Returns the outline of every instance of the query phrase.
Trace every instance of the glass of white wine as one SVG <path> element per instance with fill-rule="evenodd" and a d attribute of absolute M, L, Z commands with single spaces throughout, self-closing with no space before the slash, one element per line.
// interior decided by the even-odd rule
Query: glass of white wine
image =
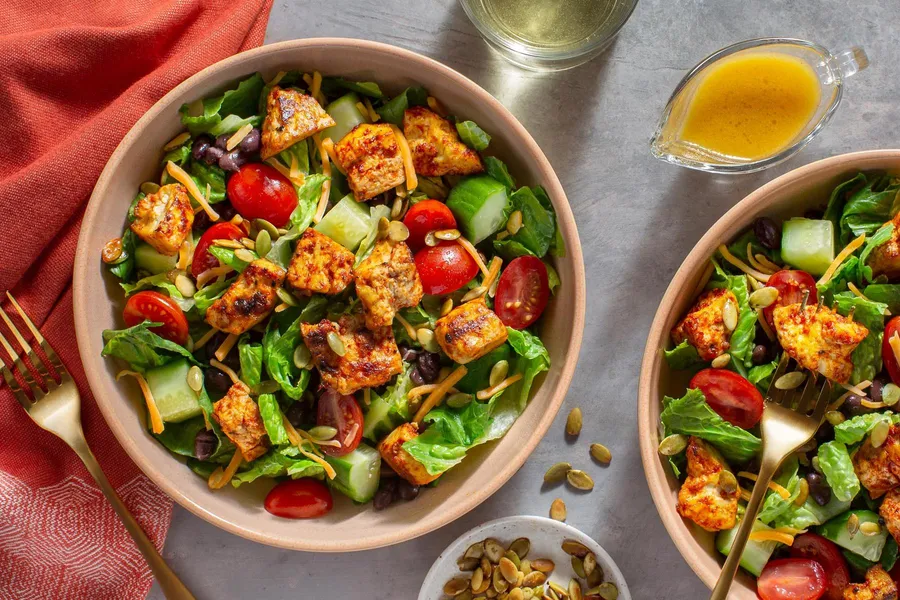
<path fill-rule="evenodd" d="M 490 46 L 511 62 L 526 69 L 542 71 L 564 70 L 585 63 L 598 55 L 608 46 L 624 25 L 634 10 L 638 0 L 460 0 L 463 9 Z"/>

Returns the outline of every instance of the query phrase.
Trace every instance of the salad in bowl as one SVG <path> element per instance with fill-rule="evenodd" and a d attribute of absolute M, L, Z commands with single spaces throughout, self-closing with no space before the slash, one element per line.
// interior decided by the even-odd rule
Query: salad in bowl
<path fill-rule="evenodd" d="M 503 436 L 526 406 L 536 377 L 549 368 L 549 355 L 539 336 L 541 317 L 560 281 L 551 261 L 565 252 L 551 201 L 542 187 L 518 186 L 503 162 L 487 153 L 491 137 L 476 124 L 450 114 L 423 87 L 411 87 L 389 98 L 377 83 L 322 76 L 319 72 L 282 71 L 267 80 L 257 72 L 220 94 L 183 105 L 180 112 L 184 130 L 163 147 L 158 180 L 143 182 L 126 214 L 123 233 L 103 246 L 102 261 L 122 285 L 122 328 L 103 331 L 103 355 L 128 364 L 117 375 L 135 377 L 141 389 L 151 435 L 207 482 L 211 491 L 270 478 L 277 482 L 263 503 L 274 516 L 315 519 L 331 511 L 334 491 L 380 510 L 399 499 L 408 501 L 463 459 L 471 448 Z"/>
<path fill-rule="evenodd" d="M 783 462 L 767 494 L 740 563 L 744 571 L 756 577 L 756 593 L 764 600 L 897 598 L 900 567 L 897 562 L 900 533 L 900 316 L 900 179 L 882 173 L 860 172 L 837 185 L 818 208 L 801 215 L 761 217 L 735 239 L 719 246 L 696 290 L 693 304 L 670 331 L 671 345 L 664 355 L 670 369 L 688 382 L 682 396 L 662 398 L 659 449 L 679 483 L 676 509 L 681 517 L 714 534 L 716 550 L 728 555 L 756 476 L 762 443 L 758 427 L 769 385 L 785 390 L 799 388 L 809 377 L 825 378 L 831 383 L 832 399 L 816 437 Z M 772 381 L 781 360 L 790 360 L 796 367 Z"/>

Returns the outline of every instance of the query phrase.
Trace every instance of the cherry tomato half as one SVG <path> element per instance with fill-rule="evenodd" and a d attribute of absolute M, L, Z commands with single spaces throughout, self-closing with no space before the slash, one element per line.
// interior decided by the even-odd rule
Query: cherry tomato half
<path fill-rule="evenodd" d="M 890 319 L 886 325 L 883 337 L 882 348 L 882 359 L 893 383 L 900 385 L 900 365 L 898 365 L 893 349 L 890 344 L 891 339 L 895 333 L 900 335 L 900 315 Z"/>
<path fill-rule="evenodd" d="M 200 238 L 195 249 L 192 261 L 191 270 L 192 275 L 196 278 L 205 271 L 219 266 L 219 260 L 207 250 L 214 240 L 222 239 L 239 240 L 246 235 L 238 226 L 230 222 L 216 223 L 208 229 Z"/>
<path fill-rule="evenodd" d="M 750 381 L 735 372 L 724 369 L 708 368 L 697 373 L 690 381 L 689 387 L 693 389 L 701 389 L 710 407 L 724 419 L 735 426 L 747 429 L 751 428 L 759 422 L 763 413 L 764 401 L 761 393 Z"/>
<path fill-rule="evenodd" d="M 277 227 L 285 226 L 298 203 L 298 197 L 291 181 L 269 165 L 258 163 L 248 163 L 230 178 L 227 185 L 228 197 L 236 211 L 245 219 L 263 218 Z"/>
<path fill-rule="evenodd" d="M 799 303 L 803 300 L 804 291 L 809 290 L 809 296 L 807 300 L 807 305 L 818 304 L 817 291 L 815 279 L 809 273 L 799 270 L 781 270 L 772 275 L 765 286 L 777 288 L 779 293 L 778 297 L 774 303 L 763 309 L 764 315 L 770 326 L 774 327 L 773 314 L 776 307 Z"/>
<path fill-rule="evenodd" d="M 767 564 L 757 581 L 757 591 L 762 600 L 816 600 L 822 597 L 826 588 L 826 576 L 822 565 L 811 559 L 789 558 L 771 561 Z"/>
<path fill-rule="evenodd" d="M 805 533 L 796 537 L 790 549 L 790 555 L 794 558 L 802 558 L 814 560 L 822 566 L 826 575 L 826 589 L 822 598 L 826 600 L 842 600 L 844 588 L 850 583 L 850 577 L 848 567 L 845 559 L 836 545 L 828 539 L 813 533 Z"/>
<path fill-rule="evenodd" d="M 409 237 L 406 241 L 407 245 L 415 252 L 425 247 L 425 238 L 427 233 L 438 230 L 449 229 L 454 229 L 458 226 L 455 218 L 449 208 L 443 203 L 437 200 L 428 199 L 419 202 L 410 207 L 403 220 L 409 231 Z"/>
<path fill-rule="evenodd" d="M 310 478 L 282 481 L 271 489 L 265 499 L 264 506 L 267 512 L 279 517 L 294 519 L 318 518 L 330 512 L 333 506 L 333 498 L 327 486 L 318 480 Z"/>
<path fill-rule="evenodd" d="M 123 320 L 127 326 L 131 327 L 145 321 L 157 322 L 163 324 L 150 330 L 155 333 L 177 344 L 184 345 L 187 341 L 189 333 L 188 322 L 182 310 L 174 300 L 158 292 L 146 290 L 136 293 L 127 300 L 123 313 Z"/>
<path fill-rule="evenodd" d="M 363 417 L 361 409 L 353 396 L 342 395 L 329 388 L 319 397 L 317 413 L 317 425 L 334 427 L 338 431 L 334 438 L 339 442 L 341 446 L 320 446 L 325 453 L 334 456 L 344 456 L 357 448 L 361 440 L 363 427 Z"/>
<path fill-rule="evenodd" d="M 546 267 L 540 259 L 532 256 L 522 256 L 512 260 L 501 274 L 496 293 L 494 309 L 497 315 L 504 324 L 515 329 L 524 329 L 536 321 L 544 311 L 549 300 L 550 291 Z"/>
<path fill-rule="evenodd" d="M 474 260 L 464 248 L 457 241 L 444 241 L 433 247 L 427 246 L 418 251 L 414 257 L 416 268 L 421 280 L 425 294 L 434 295 L 449 294 L 459 289 L 472 280 L 478 272 L 478 267 Z"/>

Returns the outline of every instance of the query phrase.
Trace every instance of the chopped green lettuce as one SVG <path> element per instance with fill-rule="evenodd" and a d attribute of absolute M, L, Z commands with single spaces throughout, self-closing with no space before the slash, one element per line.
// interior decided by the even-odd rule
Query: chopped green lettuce
<path fill-rule="evenodd" d="M 155 288 L 162 291 L 176 302 L 181 309 L 187 314 L 195 304 L 195 299 L 184 297 L 174 284 L 169 280 L 167 273 L 161 273 L 151 276 L 145 277 L 133 283 L 120 283 L 127 297 L 138 291 L 149 288 Z"/>
<path fill-rule="evenodd" d="M 371 252 L 377 240 L 379 222 L 381 218 L 390 219 L 390 208 L 386 205 L 379 205 L 370 207 L 370 224 L 369 231 L 360 243 L 355 255 L 355 266 L 358 266 Z"/>
<path fill-rule="evenodd" d="M 531 188 L 521 187 L 510 195 L 509 199 L 512 211 L 520 211 L 522 215 L 522 225 L 516 234 L 499 243 L 510 241 L 519 243 L 535 256 L 542 257 L 547 253 L 556 234 L 556 218 L 552 208 L 546 208 Z"/>
<path fill-rule="evenodd" d="M 737 325 L 731 336 L 729 353 L 732 357 L 734 365 L 741 375 L 746 375 L 746 368 L 753 366 L 752 355 L 756 330 L 757 314 L 750 306 L 747 278 L 744 274 L 736 275 L 729 275 L 722 270 L 718 263 L 714 261 L 715 270 L 708 284 L 708 289 L 719 288 L 726 288 L 734 294 L 738 302 L 738 312 L 739 316 Z"/>
<path fill-rule="evenodd" d="M 218 259 L 221 265 L 229 266 L 239 273 L 243 271 L 250 263 L 235 256 L 235 249 L 228 248 L 221 246 L 212 245 L 208 247 L 208 252 Z M 258 257 L 255 252 L 251 250 L 246 250 L 252 255 L 255 261 Z"/>
<path fill-rule="evenodd" d="M 190 457 L 194 457 L 195 440 L 197 433 L 205 428 L 205 423 L 202 416 L 198 416 L 191 419 L 176 423 L 166 423 L 163 432 L 158 434 L 152 434 L 156 439 L 172 452 L 178 455 Z"/>
<path fill-rule="evenodd" d="M 210 194 L 208 200 L 211 205 L 225 200 L 226 183 L 226 179 L 224 170 L 215 165 L 210 165 L 197 161 L 192 161 L 189 166 L 189 173 L 201 191 L 205 194 L 207 183 L 210 187 Z"/>
<path fill-rule="evenodd" d="M 342 90 L 352 91 L 372 98 L 379 99 L 385 97 L 378 84 L 374 82 L 360 82 L 347 80 L 341 77 L 323 77 L 321 89 L 323 93 L 330 96 L 340 94 Z"/>
<path fill-rule="evenodd" d="M 892 314 L 900 314 L 900 284 L 874 283 L 866 287 L 863 291 L 863 295 L 873 302 L 886 304 Z"/>
<path fill-rule="evenodd" d="M 894 223 L 888 222 L 879 229 L 872 235 L 867 238 L 860 254 L 859 261 L 860 266 L 859 271 L 860 275 L 858 283 L 860 285 L 873 281 L 873 273 L 871 268 L 866 264 L 870 254 L 878 247 L 892 239 L 894 231 Z"/>
<path fill-rule="evenodd" d="M 747 375 L 747 379 L 756 385 L 759 390 L 764 393 L 768 391 L 772 376 L 776 370 L 778 365 L 778 359 L 769 363 L 754 366 L 750 368 Z"/>
<path fill-rule="evenodd" d="M 190 352 L 182 346 L 159 336 L 149 329 L 161 325 L 160 323 L 145 321 L 132 327 L 122 330 L 104 330 L 102 334 L 105 344 L 102 352 L 102 356 L 111 356 L 123 360 L 129 364 L 133 370 L 140 372 L 163 365 L 178 357 L 184 357 L 194 364 L 198 364 Z"/>
<path fill-rule="evenodd" d="M 202 110 L 201 114 L 192 115 L 192 105 L 184 104 L 180 110 L 182 123 L 186 126 L 192 135 L 209 132 L 221 124 L 223 120 L 230 115 L 234 115 L 239 118 L 256 117 L 258 112 L 258 100 L 265 84 L 260 73 L 255 74 L 240 82 L 236 88 L 225 91 L 222 95 L 202 100 Z"/>
<path fill-rule="evenodd" d="M 758 518 L 763 523 L 770 524 L 788 511 L 794 506 L 794 501 L 800 496 L 800 478 L 798 474 L 799 464 L 796 456 L 792 455 L 783 463 L 773 480 L 791 493 L 789 499 L 784 499 L 775 491 L 768 491 Z"/>
<path fill-rule="evenodd" d="M 456 128 L 462 142 L 467 146 L 477 151 L 482 151 L 487 148 L 491 140 L 491 136 L 485 132 L 475 123 L 469 120 L 456 123 Z"/>
<path fill-rule="evenodd" d="M 844 421 L 834 427 L 835 435 L 835 441 L 847 445 L 852 445 L 861 442 L 870 431 L 877 425 L 882 422 L 886 422 L 890 424 L 893 422 L 892 415 L 890 411 L 858 415 Z"/>
<path fill-rule="evenodd" d="M 269 478 L 289 476 L 295 479 L 306 477 L 324 478 L 324 470 L 321 465 L 299 454 L 293 446 L 271 450 L 266 454 L 254 460 L 247 470 L 236 473 L 231 482 L 232 486 L 236 488 L 243 484 L 252 482 L 259 478 Z"/>
<path fill-rule="evenodd" d="M 684 370 L 689 369 L 703 363 L 695 347 L 689 344 L 686 339 L 672 349 L 664 351 L 664 356 L 670 368 L 676 370 Z"/>
<path fill-rule="evenodd" d="M 270 376 L 278 383 L 282 390 L 289 398 L 296 400 L 301 397 L 308 384 L 310 376 L 309 370 L 297 368 L 293 361 L 293 356 L 296 346 L 302 343 L 301 324 L 318 321 L 323 317 L 329 300 L 323 296 L 313 296 L 302 310 L 296 320 L 281 333 L 277 319 L 270 319 L 262 344 L 263 352 L 263 361 Z"/>
<path fill-rule="evenodd" d="M 510 192 L 515 188 L 515 182 L 510 174 L 506 164 L 496 157 L 488 156 L 483 158 L 485 172 L 494 179 L 505 185 Z"/>
<path fill-rule="evenodd" d="M 838 226 L 839 236 L 837 247 L 845 246 L 854 238 L 862 234 L 870 235 L 883 226 L 896 212 L 894 205 L 900 187 L 900 183 L 885 175 L 867 175 L 862 173 L 836 187 L 832 194 L 824 217 L 830 220 Z"/>
<path fill-rule="evenodd" d="M 251 388 L 258 385 L 261 381 L 262 363 L 262 344 L 250 342 L 249 336 L 245 334 L 239 341 L 238 345 L 238 349 L 240 364 L 240 372 L 241 380 Z"/>
<path fill-rule="evenodd" d="M 198 312 L 203 316 L 208 309 L 217 299 L 221 297 L 231 284 L 231 280 L 225 280 L 212 283 L 200 289 L 194 294 L 193 299 Z"/>
<path fill-rule="evenodd" d="M 261 394 L 257 400 L 261 417 L 270 441 L 275 446 L 289 445 L 290 441 L 288 435 L 283 423 L 283 415 L 276 398 L 274 394 Z"/>
<path fill-rule="evenodd" d="M 404 112 L 411 106 L 426 106 L 428 94 L 424 87 L 409 87 L 382 106 L 375 110 L 385 122 L 393 124 L 402 127 Z"/>
<path fill-rule="evenodd" d="M 860 492 L 860 482 L 855 472 L 849 452 L 846 445 L 837 441 L 832 441 L 818 446 L 818 464 L 834 496 L 841 501 L 850 501 Z"/>

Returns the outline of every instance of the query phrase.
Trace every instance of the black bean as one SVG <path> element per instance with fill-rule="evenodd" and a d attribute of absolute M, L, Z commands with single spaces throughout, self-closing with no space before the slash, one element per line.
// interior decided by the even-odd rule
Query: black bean
<path fill-rule="evenodd" d="M 204 152 L 202 157 L 202 161 L 207 164 L 210 165 L 218 164 L 219 159 L 225 154 L 225 151 L 215 146 L 209 146 Z"/>
<path fill-rule="evenodd" d="M 806 476 L 809 487 L 809 494 L 818 505 L 825 506 L 831 500 L 831 490 L 823 476 L 819 473 L 815 471 L 810 471 Z"/>
<path fill-rule="evenodd" d="M 239 149 L 244 153 L 250 154 L 258 151 L 260 147 L 261 135 L 260 130 L 254 127 L 242 140 L 239 145 Z"/>
<path fill-rule="evenodd" d="M 284 414 L 290 423 L 296 428 L 300 428 L 312 422 L 312 412 L 308 403 L 301 401 L 294 401 L 285 409 Z"/>
<path fill-rule="evenodd" d="M 851 417 L 870 413 L 872 410 L 862 405 L 862 398 L 855 394 L 851 394 L 845 400 L 841 408 L 844 413 Z"/>
<path fill-rule="evenodd" d="M 399 498 L 405 501 L 410 501 L 416 498 L 419 493 L 419 486 L 413 485 L 404 480 L 398 483 L 397 488 L 397 494 Z"/>
<path fill-rule="evenodd" d="M 246 162 L 246 159 L 237 148 L 221 156 L 218 162 L 218 166 L 224 170 L 234 172 L 239 170 L 242 165 Z"/>
<path fill-rule="evenodd" d="M 408 362 L 413 362 L 418 356 L 419 352 L 412 348 L 404 345 L 401 345 L 399 348 L 400 355 L 402 360 Z"/>
<path fill-rule="evenodd" d="M 223 151 L 227 149 L 227 142 L 230 138 L 232 134 L 222 134 L 217 136 L 215 140 L 215 146 Z"/>
<path fill-rule="evenodd" d="M 781 233 L 777 224 L 771 219 L 767 217 L 759 217 L 754 223 L 753 228 L 756 236 L 764 247 L 774 250 L 780 248 Z"/>
<path fill-rule="evenodd" d="M 810 209 L 805 211 L 803 217 L 808 219 L 819 220 L 823 219 L 824 213 L 821 209 Z"/>
<path fill-rule="evenodd" d="M 410 374 L 410 378 L 413 383 L 417 386 L 424 385 L 425 381 L 420 372 L 418 367 L 414 367 Z"/>
<path fill-rule="evenodd" d="M 816 442 L 823 443 L 834 439 L 834 428 L 828 421 L 824 421 L 817 431 L 815 436 Z M 817 451 L 813 450 L 811 454 L 815 455 Z"/>
<path fill-rule="evenodd" d="M 205 370 L 204 380 L 206 388 L 212 391 L 224 394 L 229 390 L 232 384 L 231 379 L 222 371 L 216 368 L 211 367 Z"/>
<path fill-rule="evenodd" d="M 194 457 L 201 461 L 208 460 L 216 450 L 218 444 L 218 440 L 213 432 L 202 428 L 195 436 L 194 445 Z"/>
<path fill-rule="evenodd" d="M 438 378 L 440 371 L 440 358 L 438 354 L 424 351 L 417 357 L 417 367 L 420 374 L 425 383 L 434 383 Z"/>
<path fill-rule="evenodd" d="M 884 380 L 877 378 L 873 380 L 873 381 L 869 391 L 869 396 L 873 402 L 882 402 L 883 398 L 882 394 L 885 384 L 886 384 Z"/>
<path fill-rule="evenodd" d="M 215 203 L 215 209 L 220 217 L 219 222 L 229 221 L 238 213 L 231 204 L 229 201 L 223 201 L 225 202 Z"/>
<path fill-rule="evenodd" d="M 373 506 L 375 510 L 379 511 L 388 507 L 395 500 L 396 485 L 393 480 L 382 480 L 378 489 L 373 499 Z"/>
<path fill-rule="evenodd" d="M 206 212 L 201 210 L 194 215 L 194 219 L 192 227 L 192 231 L 196 233 L 202 233 L 212 225 L 212 222 Z"/>
<path fill-rule="evenodd" d="M 214 142 L 210 136 L 204 134 L 197 137 L 192 145 L 192 158 L 197 161 L 203 160 L 206 151 Z"/>
<path fill-rule="evenodd" d="M 764 344 L 759 344 L 754 347 L 752 354 L 752 359 L 753 363 L 758 365 L 764 363 L 768 361 L 768 349 Z"/>

